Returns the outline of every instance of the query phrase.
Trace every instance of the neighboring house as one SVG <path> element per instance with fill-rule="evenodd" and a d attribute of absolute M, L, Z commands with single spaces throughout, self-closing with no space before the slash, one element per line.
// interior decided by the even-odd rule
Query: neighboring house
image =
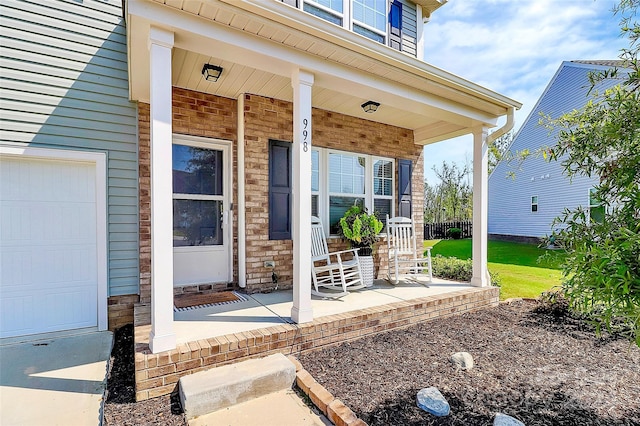
<path fill-rule="evenodd" d="M 2 205 L 2 337 L 86 327 L 113 327 L 132 322 L 135 304 L 137 324 L 151 323 L 150 350 L 155 353 L 174 349 L 173 294 L 182 292 L 240 288 L 249 293 L 273 290 L 272 271 L 264 261 L 274 261 L 280 289 L 294 289 L 292 320 L 311 322 L 310 215 L 319 215 L 331 237 L 334 223 L 354 201 L 383 214 L 412 216 L 422 239 L 423 146 L 465 134 L 474 134 L 474 157 L 478 187 L 474 201 L 474 285 L 486 286 L 486 148 L 488 131 L 505 115 L 508 123 L 498 133 L 507 131 L 520 103 L 424 63 L 423 21 L 445 1 L 277 0 L 125 0 L 48 1 L 44 2 L 11 1 L 2 3 L 2 188 L 0 194 Z M 343 243 L 337 238 L 330 238 L 333 247 Z"/>
<path fill-rule="evenodd" d="M 538 151 L 542 148 L 554 146 L 556 134 L 540 124 L 541 113 L 556 118 L 565 113 L 580 109 L 588 103 L 590 86 L 589 73 L 603 71 L 620 64 L 618 61 L 567 61 L 563 62 L 522 126 L 515 136 L 509 150 L 513 154 L 528 149 L 532 154 L 518 169 L 517 161 L 501 161 L 489 177 L 489 198 L 488 229 L 491 238 L 527 241 L 536 241 L 540 238 L 551 234 L 551 225 L 554 218 L 559 216 L 565 208 L 573 209 L 579 206 L 590 209 L 592 215 L 596 216 L 601 213 L 602 208 L 594 204 L 590 196 L 592 188 L 600 181 L 598 177 L 575 176 L 571 181 L 563 174 L 560 161 L 546 161 Z M 617 80 L 606 80 L 596 85 L 596 90 L 603 90 L 616 84 Z"/>

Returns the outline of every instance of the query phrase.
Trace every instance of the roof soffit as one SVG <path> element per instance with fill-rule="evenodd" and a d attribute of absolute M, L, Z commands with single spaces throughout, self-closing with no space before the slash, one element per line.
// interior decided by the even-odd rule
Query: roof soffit
<path fill-rule="evenodd" d="M 454 75 L 431 66 L 426 63 L 317 18 L 276 0 L 222 0 L 152 0 L 160 4 L 166 4 L 173 8 L 214 21 L 226 26 L 279 43 L 316 56 L 322 59 L 365 71 L 395 82 L 402 81 L 404 85 L 414 89 L 452 100 L 495 116 L 504 115 L 507 108 L 513 107 L 520 108 L 519 103 Z M 433 0 L 432 3 L 440 3 L 440 0 Z M 135 0 L 138 4 L 144 1 Z"/>

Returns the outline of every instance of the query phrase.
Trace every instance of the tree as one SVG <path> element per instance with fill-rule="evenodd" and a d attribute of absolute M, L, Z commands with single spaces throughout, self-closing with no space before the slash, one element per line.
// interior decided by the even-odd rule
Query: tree
<path fill-rule="evenodd" d="M 470 167 L 467 165 L 460 167 L 455 162 L 449 163 L 444 160 L 440 168 L 434 166 L 433 169 L 440 182 L 432 186 L 425 182 L 425 209 L 424 214 L 426 223 L 454 220 L 470 220 L 472 215 L 471 211 L 472 207 L 472 190 L 467 178 L 470 173 Z"/>
<path fill-rule="evenodd" d="M 508 150 L 513 140 L 513 132 L 508 132 L 494 141 L 489 145 L 488 171 L 489 175 L 490 175 L 497 165 L 503 158 L 509 158 Z"/>
<path fill-rule="evenodd" d="M 595 319 L 598 330 L 619 324 L 640 347 L 640 77 L 638 65 L 640 26 L 635 19 L 640 0 L 621 0 L 614 12 L 622 15 L 621 28 L 630 41 L 630 47 L 620 54 L 623 66 L 591 76 L 592 84 L 591 98 L 583 109 L 566 114 L 556 119 L 545 117 L 543 122 L 557 133 L 557 143 L 542 154 L 552 161 L 561 161 L 564 173 L 570 178 L 577 175 L 600 176 L 600 181 L 593 194 L 594 199 L 604 207 L 604 214 L 594 221 L 586 209 L 567 210 L 553 222 L 555 230 L 550 238 L 566 249 L 568 255 L 563 267 L 563 289 L 573 309 L 588 313 Z M 620 84 L 602 92 L 597 89 L 598 81 L 611 78 L 620 79 Z"/>

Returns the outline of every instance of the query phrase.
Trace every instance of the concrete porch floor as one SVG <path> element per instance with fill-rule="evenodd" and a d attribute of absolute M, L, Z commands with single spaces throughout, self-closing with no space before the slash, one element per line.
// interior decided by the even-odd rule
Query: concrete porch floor
<path fill-rule="evenodd" d="M 293 324 L 290 315 L 293 302 L 293 294 L 291 289 L 269 293 L 258 293 L 244 296 L 249 300 L 229 304 L 178 312 L 174 312 L 174 328 L 178 344 L 285 324 Z M 351 292 L 346 296 L 336 299 L 312 297 L 312 308 L 315 319 L 399 302 L 474 288 L 467 283 L 461 283 L 435 278 L 431 284 L 421 278 L 401 281 L 395 286 L 384 280 L 374 280 L 374 286 Z M 147 338 L 139 332 L 135 343 L 149 343 Z"/>

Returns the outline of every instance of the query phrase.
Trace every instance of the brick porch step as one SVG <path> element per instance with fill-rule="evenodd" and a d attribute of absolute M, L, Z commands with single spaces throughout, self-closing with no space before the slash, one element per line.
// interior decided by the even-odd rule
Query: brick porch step
<path fill-rule="evenodd" d="M 285 389 L 291 388 L 296 378 L 295 365 L 283 355 L 279 353 L 259 359 L 253 359 L 238 363 L 215 368 L 182 377 L 179 381 L 179 394 L 181 403 L 187 419 L 210 413 L 243 402 Z"/>

